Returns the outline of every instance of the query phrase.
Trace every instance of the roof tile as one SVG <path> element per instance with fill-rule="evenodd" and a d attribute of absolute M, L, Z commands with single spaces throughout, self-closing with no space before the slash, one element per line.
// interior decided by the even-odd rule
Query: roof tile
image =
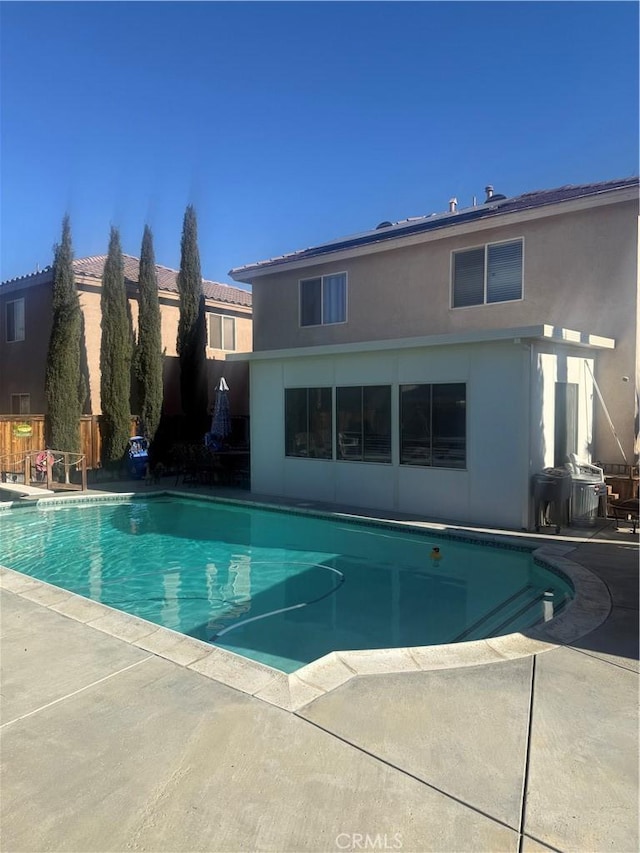
<path fill-rule="evenodd" d="M 252 296 L 250 292 L 233 286 L 203 279 L 203 292 L 206 298 L 219 302 L 250 307 L 252 303 Z M 73 264 L 75 274 L 100 279 L 102 278 L 107 255 L 102 255 L 74 259 Z M 161 265 L 156 265 L 157 278 L 159 291 L 178 293 L 177 281 L 178 271 Z M 139 258 L 124 254 L 124 274 L 127 282 L 137 285 L 139 272 Z M 52 269 L 50 265 L 43 270 L 9 280 L 13 282 L 31 278 L 36 275 L 41 275 Z M 8 280 L 1 284 L 9 284 Z"/>

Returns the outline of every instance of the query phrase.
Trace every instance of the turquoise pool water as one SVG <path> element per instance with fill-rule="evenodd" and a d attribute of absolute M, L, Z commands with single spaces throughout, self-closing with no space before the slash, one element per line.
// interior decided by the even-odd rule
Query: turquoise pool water
<path fill-rule="evenodd" d="M 140 500 L 13 509 L 0 513 L 0 564 L 165 626 L 289 672 L 333 650 L 428 645 L 483 638 L 525 629 L 542 620 L 542 592 L 552 589 L 557 610 L 573 595 L 568 582 L 535 564 L 529 552 L 475 545 L 398 530 L 303 515 L 190 499 L 162 497 Z M 431 559 L 433 546 L 440 547 L 441 559 Z"/>

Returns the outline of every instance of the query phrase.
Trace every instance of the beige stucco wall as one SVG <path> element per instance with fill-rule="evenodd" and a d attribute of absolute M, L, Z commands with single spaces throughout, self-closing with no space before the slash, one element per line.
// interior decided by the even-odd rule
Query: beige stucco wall
<path fill-rule="evenodd" d="M 491 228 L 484 223 L 479 231 L 434 239 L 413 245 L 257 278 L 253 281 L 254 343 L 255 351 L 450 333 L 461 331 L 516 327 L 545 323 L 614 338 L 616 350 L 597 355 L 596 377 L 628 456 L 633 455 L 633 401 L 638 352 L 638 230 L 637 201 L 627 201 Z M 515 302 L 454 309 L 450 307 L 451 251 L 518 237 L 524 238 L 523 300 Z M 300 279 L 346 270 L 348 278 L 347 323 L 301 329 L 298 316 L 298 283 Z M 597 406 L 593 454 L 608 461 L 623 461 L 601 408 Z"/>
<path fill-rule="evenodd" d="M 637 204 L 628 202 L 451 237 L 447 237 L 404 248 L 364 255 L 347 261 L 331 262 L 255 279 L 253 286 L 255 351 L 346 342 L 409 337 L 468 330 L 500 328 L 548 322 L 618 338 L 633 324 L 637 297 Z M 450 308 L 450 268 L 452 251 L 516 237 L 524 237 L 524 297 L 522 301 L 456 309 Z M 298 280 L 341 271 L 348 272 L 348 323 L 329 326 L 300 328 L 298 317 Z"/>
<path fill-rule="evenodd" d="M 31 414 L 43 414 L 46 410 L 44 387 L 45 367 L 51 327 L 51 273 L 46 271 L 24 285 L 10 283 L 3 285 L 0 294 L 0 414 L 11 413 L 11 394 L 29 393 Z M 93 280 L 76 277 L 85 330 L 82 359 L 86 357 L 89 391 L 86 414 L 100 414 L 100 362 L 101 328 L 100 285 Z M 252 324 L 251 309 L 207 300 L 206 311 L 236 317 L 236 352 L 249 352 L 252 348 Z M 176 357 L 176 345 L 179 316 L 179 305 L 177 297 L 161 295 L 161 321 L 162 343 L 168 358 Z M 7 343 L 5 331 L 6 302 L 21 298 L 25 299 L 25 341 Z M 211 363 L 225 360 L 227 353 L 207 347 L 206 356 Z M 134 332 L 137 331 L 138 303 L 135 297 L 129 297 Z M 173 401 L 176 397 L 173 389 L 165 384 L 165 398 Z M 164 375 L 172 381 L 175 377 L 175 371 L 167 370 Z M 243 380 L 242 384 L 245 389 L 247 382 Z"/>
<path fill-rule="evenodd" d="M 79 297 L 84 319 L 84 342 L 86 354 L 88 374 L 89 394 L 88 413 L 97 414 L 101 413 L 100 404 L 100 362 L 101 328 L 100 291 L 94 286 L 87 290 L 79 284 Z"/>
<path fill-rule="evenodd" d="M 91 335 L 87 335 L 87 348 L 91 393 L 92 414 L 100 413 L 100 354 L 101 332 L 100 293 L 81 290 L 81 304 L 85 317 L 86 328 L 94 330 Z M 162 295 L 160 299 L 162 344 L 166 356 L 172 358 L 177 356 L 176 344 L 179 319 L 179 302 Z M 251 350 L 252 342 L 252 322 L 250 313 L 242 314 L 240 310 L 236 311 L 209 300 L 206 307 L 208 313 L 224 314 L 236 317 L 236 352 L 247 352 Z M 129 298 L 134 331 L 137 335 L 138 303 L 135 298 Z M 209 360 L 223 360 L 227 357 L 224 351 L 207 347 L 206 354 Z M 174 396 L 169 388 L 165 388 L 165 395 L 168 399 Z M 167 376 L 174 375 L 168 371 Z"/>
<path fill-rule="evenodd" d="M 251 352 L 253 343 L 252 319 L 250 311 L 207 300 L 206 307 L 207 314 L 222 314 L 236 317 L 236 348 L 233 352 Z M 177 356 L 176 346 L 179 318 L 179 305 L 177 301 L 162 297 L 161 302 L 161 317 L 163 345 L 166 349 L 166 356 Z M 225 351 L 207 347 L 207 358 L 225 359 L 227 354 Z"/>
<path fill-rule="evenodd" d="M 43 283 L 24 287 L 7 286 L 0 293 L 0 413 L 11 413 L 11 394 L 30 394 L 30 402 L 31 412 L 43 412 L 45 404 L 44 371 L 49 341 L 51 322 L 51 291 L 49 285 Z M 25 340 L 10 343 L 6 341 L 6 303 L 18 299 L 25 299 Z M 43 365 L 36 376 L 34 372 L 34 365 Z"/>

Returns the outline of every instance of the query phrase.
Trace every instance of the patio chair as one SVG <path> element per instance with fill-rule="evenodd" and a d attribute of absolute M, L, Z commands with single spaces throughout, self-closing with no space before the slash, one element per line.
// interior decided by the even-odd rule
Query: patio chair
<path fill-rule="evenodd" d="M 608 514 L 612 515 L 617 523 L 621 521 L 632 523 L 632 534 L 635 536 L 639 521 L 639 508 L 640 502 L 638 498 L 634 498 L 622 501 L 609 502 L 608 507 Z"/>

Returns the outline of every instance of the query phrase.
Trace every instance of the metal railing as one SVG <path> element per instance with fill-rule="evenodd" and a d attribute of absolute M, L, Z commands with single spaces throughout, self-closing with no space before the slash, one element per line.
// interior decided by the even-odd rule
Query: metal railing
<path fill-rule="evenodd" d="M 2 483 L 21 484 L 44 488 L 51 490 L 87 490 L 87 469 L 86 458 L 84 454 L 47 449 L 3 455 L 0 459 L 0 489 Z"/>

